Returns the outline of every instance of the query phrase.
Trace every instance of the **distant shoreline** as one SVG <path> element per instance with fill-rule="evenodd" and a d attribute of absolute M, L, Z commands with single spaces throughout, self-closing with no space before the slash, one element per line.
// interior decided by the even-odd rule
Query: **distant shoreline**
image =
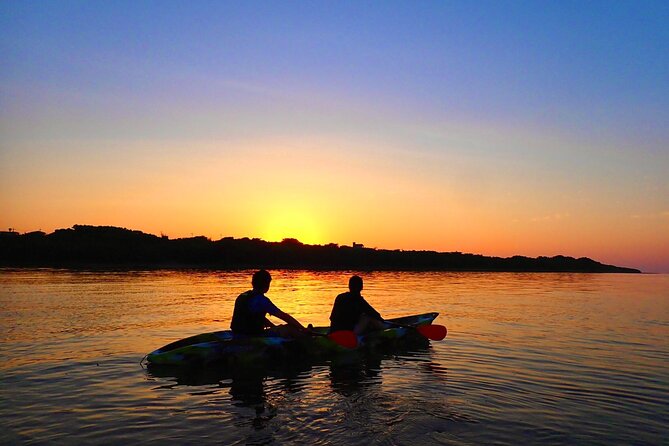
<path fill-rule="evenodd" d="M 212 272 L 229 272 L 252 271 L 262 268 L 273 271 L 338 272 L 352 272 L 371 273 L 375 272 L 430 273 L 462 273 L 485 274 L 489 273 L 520 274 L 622 274 L 645 275 L 662 275 L 667 273 L 646 272 L 627 268 L 635 271 L 596 271 L 574 270 L 460 270 L 437 269 L 379 268 L 353 268 L 282 266 L 255 265 L 232 267 L 225 267 L 209 265 L 181 264 L 77 264 L 56 264 L 52 265 L 40 264 L 7 264 L 0 261 L 0 271 L 14 271 L 45 270 L 79 272 L 107 272 L 111 273 L 168 271 L 183 272 L 191 271 Z"/>
<path fill-rule="evenodd" d="M 257 239 L 225 237 L 215 242 L 202 236 L 176 239 L 116 227 L 75 225 L 72 229 L 59 229 L 50 234 L 39 232 L 21 234 L 14 232 L 0 232 L 0 267 L 33 268 L 41 267 L 75 269 L 123 269 L 144 270 L 167 269 L 202 269 L 235 270 L 259 268 L 295 270 L 335 271 L 342 270 L 382 271 L 524 272 L 598 273 L 642 273 L 638 269 L 602 264 L 591 259 L 560 256 L 535 258 L 516 256 L 505 258 L 455 252 L 413 251 L 366 248 L 362 245 L 342 246 L 334 244 L 320 245 L 306 245 L 295 239 L 285 239 L 281 242 L 269 242 Z"/>

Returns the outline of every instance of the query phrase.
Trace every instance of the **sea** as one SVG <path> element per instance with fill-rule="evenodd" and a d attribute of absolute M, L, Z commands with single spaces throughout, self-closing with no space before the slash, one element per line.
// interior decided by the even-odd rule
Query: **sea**
<path fill-rule="evenodd" d="M 626 274 L 317 271 L 275 270 L 268 298 L 304 324 L 327 325 L 335 295 L 344 292 L 352 273 L 364 278 L 363 296 L 386 318 L 438 311 L 435 323 L 448 327 L 446 339 L 381 354 L 360 355 L 348 361 L 296 361 L 235 371 L 204 367 L 183 371 L 156 372 L 147 367 L 144 355 L 170 342 L 199 333 L 228 329 L 235 298 L 250 287 L 251 271 L 188 270 L 92 271 L 49 269 L 0 269 L 0 444 L 287 445 L 654 445 L 669 444 L 669 275 Z"/>

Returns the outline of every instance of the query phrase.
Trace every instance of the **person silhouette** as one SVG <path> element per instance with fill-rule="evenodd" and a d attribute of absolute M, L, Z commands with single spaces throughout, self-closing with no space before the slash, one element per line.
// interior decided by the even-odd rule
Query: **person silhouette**
<path fill-rule="evenodd" d="M 355 274 L 349 280 L 349 292 L 339 294 L 336 298 L 332 310 L 330 318 L 331 323 L 329 331 L 334 332 L 340 330 L 351 330 L 358 334 L 366 332 L 385 328 L 384 322 L 379 312 L 374 309 L 363 297 L 361 294 L 363 287 L 363 279 Z"/>
<path fill-rule="evenodd" d="M 236 298 L 231 324 L 231 329 L 234 335 L 261 336 L 265 333 L 265 327 L 274 327 L 276 326 L 267 319 L 267 314 L 274 316 L 286 322 L 292 331 L 300 333 L 306 330 L 304 326 L 292 316 L 282 311 L 265 296 L 270 287 L 271 280 L 271 276 L 269 272 L 265 270 L 259 270 L 254 273 L 252 277 L 252 289 L 241 294 Z"/>

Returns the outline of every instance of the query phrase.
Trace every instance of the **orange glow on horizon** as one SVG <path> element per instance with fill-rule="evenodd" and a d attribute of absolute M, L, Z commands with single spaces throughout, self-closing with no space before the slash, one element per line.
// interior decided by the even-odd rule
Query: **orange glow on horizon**
<path fill-rule="evenodd" d="M 314 215 L 304 208 L 297 205 L 289 205 L 283 206 L 275 205 L 263 218 L 263 223 L 260 230 L 260 238 L 269 241 L 280 241 L 286 238 L 294 238 L 305 244 L 322 244 L 327 242 L 323 237 L 322 227 L 317 221 Z"/>
<path fill-rule="evenodd" d="M 260 139 L 245 143 L 201 142 L 184 149 L 179 142 L 107 143 L 108 159 L 81 157 L 78 167 L 85 173 L 77 174 L 66 157 L 50 160 L 47 167 L 35 166 L 36 175 L 22 175 L 20 170 L 10 172 L 5 179 L 9 187 L 0 197 L 0 224 L 25 232 L 41 229 L 46 232 L 79 224 L 116 226 L 174 238 L 202 235 L 215 240 L 225 236 L 259 238 L 272 242 L 292 237 L 306 244 L 361 243 L 370 248 L 451 251 L 506 257 L 514 255 L 589 257 L 600 262 L 639 268 L 646 271 L 666 271 L 669 213 L 631 213 L 637 202 L 613 206 L 597 188 L 585 199 L 578 189 L 543 190 L 521 175 L 501 175 L 494 170 L 463 176 L 461 165 L 450 165 L 452 160 L 426 155 L 425 166 L 412 166 L 412 152 L 363 150 L 370 145 L 325 137 L 315 140 Z M 56 151 L 56 142 L 45 146 Z M 196 148 L 201 156 L 189 155 Z M 150 161 L 152 169 L 143 168 Z"/>

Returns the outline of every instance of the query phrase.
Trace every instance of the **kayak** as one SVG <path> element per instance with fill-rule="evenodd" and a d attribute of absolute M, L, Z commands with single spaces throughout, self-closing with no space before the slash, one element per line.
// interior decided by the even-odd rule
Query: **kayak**
<path fill-rule="evenodd" d="M 418 330 L 421 326 L 430 325 L 439 314 L 434 312 L 386 320 L 386 328 L 357 336 L 358 346 L 354 349 L 345 348 L 328 337 L 329 327 L 316 327 L 312 329 L 311 334 L 297 337 L 288 336 L 279 329 L 268 330 L 266 335 L 252 337 L 235 335 L 229 330 L 203 333 L 170 343 L 148 354 L 146 358 L 149 364 L 158 365 L 204 365 L 212 363 L 235 364 L 249 364 L 265 360 L 286 360 L 292 357 L 319 357 L 349 353 L 355 351 L 373 350 L 390 346 L 399 341 L 425 340 Z"/>

